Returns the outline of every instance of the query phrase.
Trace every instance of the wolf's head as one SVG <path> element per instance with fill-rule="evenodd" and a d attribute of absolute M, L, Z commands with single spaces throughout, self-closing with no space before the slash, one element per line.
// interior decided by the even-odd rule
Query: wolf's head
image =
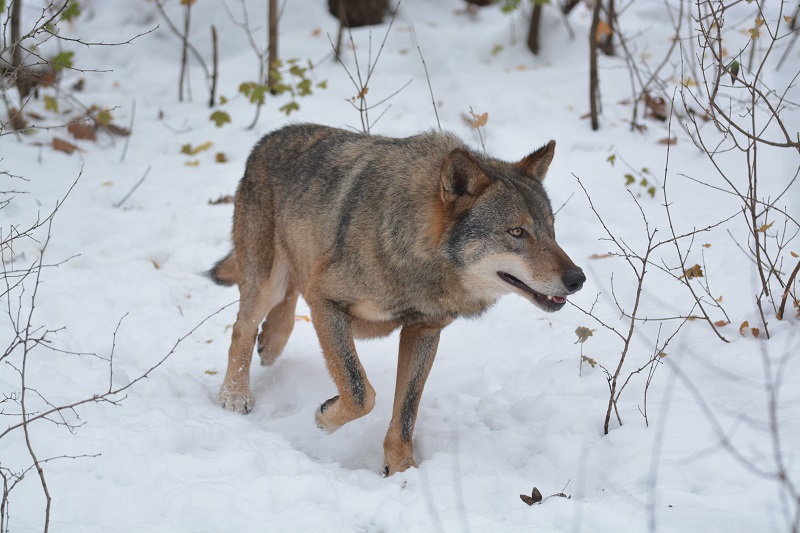
<path fill-rule="evenodd" d="M 462 276 L 462 282 L 482 298 L 495 299 L 510 292 L 519 294 L 546 311 L 557 311 L 565 305 L 567 296 L 580 290 L 586 278 L 582 270 L 576 266 L 556 242 L 551 204 L 542 185 L 542 181 L 553 158 L 556 142 L 551 142 L 516 163 L 508 163 L 475 155 L 458 148 L 451 151 L 442 162 L 440 194 L 444 212 L 444 220 L 440 242 L 441 249 L 457 266 Z"/>

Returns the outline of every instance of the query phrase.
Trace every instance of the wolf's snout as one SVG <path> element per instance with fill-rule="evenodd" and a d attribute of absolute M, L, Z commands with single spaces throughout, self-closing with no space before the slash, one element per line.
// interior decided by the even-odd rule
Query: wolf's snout
<path fill-rule="evenodd" d="M 574 266 L 565 272 L 562 277 L 562 282 L 569 292 L 570 294 L 579 291 L 582 287 L 586 279 L 585 275 L 580 267 Z"/>

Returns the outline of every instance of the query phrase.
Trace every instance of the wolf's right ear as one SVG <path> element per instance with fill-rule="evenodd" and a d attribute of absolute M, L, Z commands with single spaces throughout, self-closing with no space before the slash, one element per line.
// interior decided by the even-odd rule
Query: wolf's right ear
<path fill-rule="evenodd" d="M 521 160 L 517 163 L 517 167 L 527 176 L 539 180 L 543 180 L 552 161 L 554 156 L 555 145 L 555 141 L 551 140 L 544 146 L 538 149 Z"/>
<path fill-rule="evenodd" d="M 476 160 L 465 150 L 456 148 L 447 155 L 442 164 L 441 173 L 441 196 L 443 203 L 447 206 L 452 206 L 459 210 L 468 208 L 482 193 L 491 183 L 490 178 L 480 167 Z"/>

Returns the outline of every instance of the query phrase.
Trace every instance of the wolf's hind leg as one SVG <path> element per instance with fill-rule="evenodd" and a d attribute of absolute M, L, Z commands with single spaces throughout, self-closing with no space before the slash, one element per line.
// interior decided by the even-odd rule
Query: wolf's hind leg
<path fill-rule="evenodd" d="M 322 403 L 317 413 L 316 418 L 319 427 L 331 433 L 346 423 L 367 414 L 373 409 L 375 402 L 375 391 L 367 379 L 365 372 L 358 358 L 353 339 L 350 317 L 332 302 L 322 299 L 308 299 L 313 323 L 319 339 L 328 369 L 340 394 Z"/>
<path fill-rule="evenodd" d="M 396 387 L 392 418 L 384 443 L 384 475 L 388 476 L 415 466 L 412 447 L 412 436 L 421 395 L 437 350 L 442 325 L 419 325 L 415 326 L 405 326 L 401 329 Z"/>
<path fill-rule="evenodd" d="M 260 320 L 271 311 L 274 306 L 284 298 L 288 274 L 285 268 L 276 261 L 268 277 L 260 279 L 255 276 L 245 276 L 239 285 L 240 291 L 239 311 L 233 329 L 227 369 L 218 397 L 219 404 L 225 409 L 244 414 L 251 410 L 254 402 L 249 384 L 252 355 Z"/>
<path fill-rule="evenodd" d="M 283 300 L 271 310 L 262 325 L 257 341 L 257 348 L 263 367 L 272 365 L 285 348 L 295 323 L 295 311 L 298 298 L 298 293 L 293 287 L 289 287 Z"/>

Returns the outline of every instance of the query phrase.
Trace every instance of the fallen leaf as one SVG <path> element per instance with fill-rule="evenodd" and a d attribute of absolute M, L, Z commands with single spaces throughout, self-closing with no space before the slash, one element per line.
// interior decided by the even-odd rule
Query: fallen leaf
<path fill-rule="evenodd" d="M 739 331 L 740 335 L 744 336 L 746 331 L 749 327 L 749 323 L 746 319 L 740 326 Z"/>
<path fill-rule="evenodd" d="M 530 496 L 523 494 L 520 495 L 520 499 L 525 503 L 530 506 L 536 503 L 540 503 L 543 498 L 541 493 L 538 488 L 534 487 Z"/>
<path fill-rule="evenodd" d="M 11 127 L 13 130 L 18 131 L 24 130 L 27 126 L 27 123 L 24 118 L 21 112 L 16 108 L 10 108 L 9 112 Z"/>
<path fill-rule="evenodd" d="M 205 374 L 210 375 L 217 375 L 218 373 L 217 371 L 211 370 L 207 370 L 206 369 Z"/>
<path fill-rule="evenodd" d="M 184 163 L 186 167 L 187 166 L 192 166 L 194 167 L 199 166 L 200 162 L 199 160 L 192 160 Z"/>
<path fill-rule="evenodd" d="M 234 200 L 233 196 L 229 195 L 223 195 L 225 196 L 221 196 L 215 200 L 210 200 L 208 201 L 209 205 L 211 205 L 230 204 L 234 202 Z"/>
<path fill-rule="evenodd" d="M 126 128 L 118 126 L 114 124 L 108 124 L 103 127 L 106 132 L 116 136 L 124 137 L 130 135 L 130 131 Z"/>
<path fill-rule="evenodd" d="M 313 30 L 312 29 L 311 35 L 315 37 L 321 36 L 322 30 L 320 27 L 318 27 Z"/>
<path fill-rule="evenodd" d="M 199 145 L 193 148 L 191 144 L 186 144 L 181 147 L 181 153 L 188 155 L 195 155 L 200 152 L 210 149 L 213 144 L 211 141 L 209 141 Z"/>
<path fill-rule="evenodd" d="M 300 321 L 311 322 L 311 318 L 309 316 L 303 315 L 295 315 L 295 321 Z"/>
<path fill-rule="evenodd" d="M 760 333 L 760 330 L 757 328 L 751 328 L 751 333 L 752 333 L 754 337 L 759 337 Z"/>
<path fill-rule="evenodd" d="M 83 122 L 72 122 L 67 126 L 67 130 L 75 139 L 82 140 L 87 140 L 96 141 L 96 135 L 95 128 L 90 124 Z"/>
<path fill-rule="evenodd" d="M 662 96 L 651 97 L 649 93 L 645 93 L 645 103 L 646 107 L 649 111 L 648 116 L 664 122 L 668 118 L 666 110 L 666 102 Z"/>
<path fill-rule="evenodd" d="M 65 152 L 63 153 L 71 154 L 76 151 L 79 150 L 77 146 L 69 142 L 59 138 L 55 137 L 52 141 L 51 145 L 54 150 Z"/>
<path fill-rule="evenodd" d="M 215 161 L 218 163 L 223 163 L 227 162 L 227 158 L 224 152 L 217 152 L 215 155 Z"/>
<path fill-rule="evenodd" d="M 160 270 L 161 268 L 160 264 L 155 260 L 152 260 L 151 258 L 151 262 L 154 267 L 156 270 Z"/>

